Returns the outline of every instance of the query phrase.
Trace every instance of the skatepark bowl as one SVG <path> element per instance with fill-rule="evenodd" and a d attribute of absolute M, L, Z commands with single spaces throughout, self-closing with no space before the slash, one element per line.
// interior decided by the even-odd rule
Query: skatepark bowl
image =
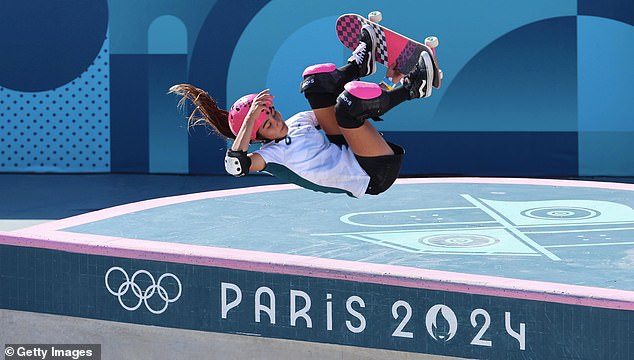
<path fill-rule="evenodd" d="M 132 203 L 16 230 L 0 233 L 0 334 L 7 344 L 28 338 L 31 343 L 100 343 L 104 359 L 144 358 L 285 359 L 603 359 L 632 359 L 634 344 L 634 184 L 562 180 L 483 178 L 431 178 L 427 179 L 401 179 L 384 195 L 354 199 L 341 195 L 322 194 L 288 185 L 272 185 L 189 194 Z"/>

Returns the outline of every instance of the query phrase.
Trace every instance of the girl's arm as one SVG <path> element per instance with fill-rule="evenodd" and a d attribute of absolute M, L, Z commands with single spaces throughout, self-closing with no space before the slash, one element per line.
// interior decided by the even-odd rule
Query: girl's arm
<path fill-rule="evenodd" d="M 265 168 L 266 163 L 262 157 L 256 153 L 246 154 L 249 147 L 254 124 L 256 119 L 259 117 L 262 111 L 266 111 L 268 105 L 272 102 L 273 96 L 269 94 L 269 88 L 259 93 L 254 99 L 243 123 L 235 139 L 231 148 L 231 152 L 239 159 L 235 160 L 233 156 L 228 156 L 225 160 L 225 166 L 228 172 L 235 176 L 242 176 L 248 172 L 242 170 L 237 175 L 235 170 L 231 171 L 226 161 L 237 161 L 241 164 L 233 164 L 236 165 L 249 165 L 248 171 L 260 171 Z M 249 161 L 239 160 L 240 156 L 248 156 Z"/>
<path fill-rule="evenodd" d="M 251 164 L 249 170 L 249 171 L 254 172 L 262 171 L 266 167 L 266 163 L 260 154 L 256 153 L 251 153 L 247 155 L 251 160 Z"/>

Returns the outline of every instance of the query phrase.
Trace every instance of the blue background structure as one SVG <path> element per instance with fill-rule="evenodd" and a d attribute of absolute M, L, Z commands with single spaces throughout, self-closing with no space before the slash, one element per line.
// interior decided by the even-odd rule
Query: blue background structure
<path fill-rule="evenodd" d="M 341 13 L 365 14 L 376 9 L 384 11 L 383 24 L 417 40 L 433 34 L 440 38 L 439 60 L 445 74 L 443 87 L 428 99 L 408 102 L 391 111 L 377 127 L 390 140 L 407 148 L 402 175 L 442 174 L 524 176 L 633 176 L 634 172 L 634 111 L 630 84 L 634 78 L 634 68 L 629 64 L 634 54 L 634 3 L 623 0 L 594 1 L 580 0 L 513 2 L 494 0 L 432 2 L 403 0 L 399 6 L 411 11 L 395 11 L 391 2 L 378 0 L 361 3 L 346 1 L 299 2 L 287 0 L 214 1 L 210 0 L 92 1 L 89 5 L 79 0 L 50 1 L 39 0 L 26 3 L 4 2 L 0 5 L 0 134 L 0 172 L 116 172 L 190 174 L 224 174 L 223 160 L 226 143 L 203 128 L 186 131 L 185 116 L 176 109 L 176 97 L 165 94 L 172 83 L 189 82 L 205 89 L 225 107 L 241 95 L 269 88 L 277 95 L 276 105 L 286 117 L 309 107 L 298 90 L 303 68 L 318 62 L 344 63 L 348 52 L 335 37 L 334 22 Z"/>

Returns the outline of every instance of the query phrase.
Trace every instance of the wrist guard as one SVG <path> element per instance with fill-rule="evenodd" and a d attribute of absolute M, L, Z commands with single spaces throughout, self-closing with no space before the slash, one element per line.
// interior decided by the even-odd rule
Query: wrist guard
<path fill-rule="evenodd" d="M 247 155 L 247 151 L 235 151 L 228 149 L 225 158 L 225 168 L 227 172 L 231 175 L 236 177 L 240 177 L 248 174 L 251 163 L 251 159 Z"/>

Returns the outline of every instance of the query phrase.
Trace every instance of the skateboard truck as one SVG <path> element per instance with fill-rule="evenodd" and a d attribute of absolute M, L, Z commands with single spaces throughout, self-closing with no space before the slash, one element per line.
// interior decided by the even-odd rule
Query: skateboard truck
<path fill-rule="evenodd" d="M 425 39 L 425 45 L 431 48 L 434 53 L 434 56 L 436 56 L 436 48 L 439 44 L 438 38 L 435 36 L 430 36 Z"/>
<path fill-rule="evenodd" d="M 379 22 L 382 20 L 382 13 L 379 11 L 373 11 L 368 14 L 368 20 L 378 23 Z"/>
<path fill-rule="evenodd" d="M 378 85 L 387 90 L 391 90 L 398 86 L 399 83 L 400 85 L 400 80 L 398 83 L 394 83 L 392 78 L 386 76 Z M 382 19 L 382 13 L 379 11 L 374 10 L 376 11 L 371 11 L 368 15 L 368 20 L 373 21 L 371 22 L 379 23 Z"/>
<path fill-rule="evenodd" d="M 438 38 L 435 36 L 430 36 L 425 39 L 425 45 L 429 47 L 432 51 L 435 58 L 436 56 L 436 48 L 439 44 Z M 443 77 L 443 73 L 441 69 L 438 69 L 440 79 L 444 78 Z"/>

